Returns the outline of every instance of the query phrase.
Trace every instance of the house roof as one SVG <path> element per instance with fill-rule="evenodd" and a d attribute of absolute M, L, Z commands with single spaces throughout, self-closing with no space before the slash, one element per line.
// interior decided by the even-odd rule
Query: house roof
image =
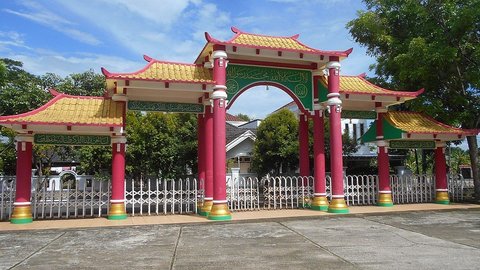
<path fill-rule="evenodd" d="M 8 116 L 0 116 L 0 124 L 43 125 L 60 125 L 83 126 L 123 126 L 124 107 L 122 103 L 113 101 L 103 97 L 79 96 L 72 96 L 65 94 L 56 92 L 55 90 L 50 90 L 54 98 L 39 108 L 29 112 L 21 114 Z"/>
<path fill-rule="evenodd" d="M 174 82 L 199 83 L 206 84 L 214 84 L 213 75 L 213 71 L 200 65 L 181 63 L 169 62 L 156 60 L 145 55 L 144 58 L 148 63 L 145 67 L 138 71 L 130 73 L 112 73 L 103 68 L 101 72 L 105 75 L 106 79 L 121 79 L 144 80 Z"/>
<path fill-rule="evenodd" d="M 247 131 L 250 131 L 254 133 L 252 134 L 256 134 L 256 129 L 242 128 L 237 127 L 229 123 L 226 123 L 226 143 L 227 145 L 236 139 Z"/>
<path fill-rule="evenodd" d="M 248 121 L 244 121 L 243 119 L 241 119 L 238 117 L 228 113 L 226 113 L 226 121 L 241 122 L 246 122 Z"/>

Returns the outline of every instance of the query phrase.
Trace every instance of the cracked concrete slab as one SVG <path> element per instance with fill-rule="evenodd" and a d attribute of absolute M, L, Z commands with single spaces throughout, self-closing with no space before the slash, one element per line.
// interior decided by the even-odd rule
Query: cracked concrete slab
<path fill-rule="evenodd" d="M 395 213 L 382 215 L 318 217 L 293 220 L 238 222 L 225 222 L 202 224 L 162 225 L 45 230 L 0 232 L 0 269 L 189 269 L 413 269 L 478 269 L 479 248 L 480 210 L 461 210 L 463 211 Z"/>

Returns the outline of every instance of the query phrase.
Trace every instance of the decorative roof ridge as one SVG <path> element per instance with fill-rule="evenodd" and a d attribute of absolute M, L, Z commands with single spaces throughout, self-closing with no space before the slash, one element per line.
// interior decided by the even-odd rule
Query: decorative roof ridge
<path fill-rule="evenodd" d="M 475 135 L 479 133 L 480 129 L 465 129 L 459 128 L 445 124 L 445 123 L 440 122 L 432 117 L 422 112 L 402 111 L 390 111 L 386 113 L 388 114 L 396 114 L 394 113 L 401 114 L 406 114 L 419 115 L 438 125 L 448 129 L 452 129 L 466 134 L 467 135 Z M 386 120 L 391 124 L 393 124 L 387 117 Z M 410 133 L 426 133 L 424 132 L 416 132 L 414 131 Z M 450 132 L 438 132 L 441 133 L 452 133 Z"/>
<path fill-rule="evenodd" d="M 302 46 L 310 50 L 310 52 L 318 54 L 323 54 L 348 57 L 353 50 L 353 48 L 350 48 L 344 51 L 337 51 L 321 50 L 310 47 L 304 44 L 298 40 L 299 34 L 291 36 L 276 36 L 266 35 L 251 33 L 244 32 L 235 27 L 231 27 L 232 32 L 236 34 L 232 38 L 226 41 L 221 41 L 212 37 L 208 32 L 205 32 L 205 37 L 207 42 L 221 45 L 232 44 L 238 44 L 233 41 L 243 34 L 255 36 L 260 37 L 275 38 L 290 39 Z M 281 49 L 287 51 L 300 51 L 308 52 L 307 50 L 295 49 Z M 254 46 L 259 47 L 270 49 L 273 47 L 263 46 Z M 244 45 L 243 43 L 239 45 Z M 250 45 L 246 45 L 247 47 Z"/>
<path fill-rule="evenodd" d="M 245 32 L 234 26 L 231 27 L 232 32 L 236 34 L 233 38 L 227 41 L 227 42 L 231 42 L 232 41 L 237 37 L 242 34 L 250 35 L 254 36 L 263 37 L 276 38 L 280 38 L 296 40 L 299 38 L 300 34 L 296 34 L 292 36 L 280 36 L 268 35 L 252 33 Z M 303 45 L 306 47 L 309 47 L 307 46 Z"/>
<path fill-rule="evenodd" d="M 136 75 L 142 72 L 144 72 L 151 67 L 154 63 L 165 64 L 177 65 L 188 66 L 203 67 L 202 65 L 191 63 L 185 63 L 169 61 L 159 60 L 153 58 L 146 55 L 143 56 L 144 60 L 148 62 L 146 66 L 145 66 L 139 70 L 133 72 L 127 73 L 115 73 L 109 72 L 106 68 L 102 67 L 101 68 L 102 73 L 107 79 L 110 78 L 116 78 L 117 76 Z"/>

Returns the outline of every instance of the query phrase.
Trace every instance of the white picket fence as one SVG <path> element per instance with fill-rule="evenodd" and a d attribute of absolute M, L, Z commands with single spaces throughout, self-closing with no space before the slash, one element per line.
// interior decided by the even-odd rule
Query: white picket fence
<path fill-rule="evenodd" d="M 110 181 L 94 179 L 90 177 L 84 177 L 82 181 L 63 180 L 59 183 L 47 178 L 32 178 L 32 212 L 34 219 L 51 219 L 108 216 L 110 193 Z M 227 183 L 227 197 L 229 208 L 233 211 L 250 211 L 262 209 L 281 209 L 308 208 L 313 197 L 313 177 L 285 176 L 276 177 L 229 179 Z M 138 180 L 128 179 L 125 185 L 126 213 L 133 215 L 143 215 L 188 214 L 197 212 L 198 202 L 202 201 L 204 192 L 202 183 L 198 184 L 196 178 L 188 178 L 173 180 L 153 178 Z M 418 175 L 400 176 L 392 175 L 390 179 L 394 204 L 434 202 L 435 197 L 435 177 L 430 175 Z M 374 175 L 349 175 L 344 178 L 344 186 L 345 198 L 348 205 L 376 205 L 378 196 L 378 177 Z M 8 220 L 12 213 L 15 194 L 15 177 L 7 176 L 0 176 L 0 220 Z M 464 190 L 471 185 L 459 175 L 448 176 L 448 185 L 451 202 L 459 202 L 464 200 Z M 327 198 L 331 200 L 331 178 L 327 175 L 326 182 Z"/>

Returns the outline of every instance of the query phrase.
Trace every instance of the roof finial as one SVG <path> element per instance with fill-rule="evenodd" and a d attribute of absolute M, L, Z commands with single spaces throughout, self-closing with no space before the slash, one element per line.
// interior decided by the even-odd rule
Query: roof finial
<path fill-rule="evenodd" d="M 238 34 L 242 32 L 242 31 L 237 28 L 238 27 L 232 26 L 231 29 L 232 32 L 236 34 Z"/>
<path fill-rule="evenodd" d="M 153 58 L 146 55 L 143 55 L 144 60 L 148 62 L 150 62 L 154 59 Z"/>
<path fill-rule="evenodd" d="M 56 96 L 61 95 L 61 93 L 60 93 L 56 90 L 57 89 L 51 88 L 47 91 L 49 91 L 51 95 Z"/>

